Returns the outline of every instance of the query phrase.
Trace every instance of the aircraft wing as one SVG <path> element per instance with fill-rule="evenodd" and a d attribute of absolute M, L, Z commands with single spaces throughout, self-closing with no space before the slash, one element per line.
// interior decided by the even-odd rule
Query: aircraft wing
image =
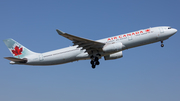
<path fill-rule="evenodd" d="M 58 34 L 72 41 L 73 41 L 74 45 L 78 45 L 78 47 L 82 47 L 82 49 L 86 49 L 86 52 L 90 53 L 88 52 L 95 50 L 102 51 L 102 47 L 106 44 L 104 43 L 103 43 L 91 40 L 79 37 L 69 34 L 62 32 L 61 31 L 57 29 L 56 32 L 57 30 Z"/>

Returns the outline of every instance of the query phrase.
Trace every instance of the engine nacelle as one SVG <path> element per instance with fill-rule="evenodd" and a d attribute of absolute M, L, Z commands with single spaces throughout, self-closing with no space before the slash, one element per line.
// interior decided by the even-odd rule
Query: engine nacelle
<path fill-rule="evenodd" d="M 122 51 L 115 53 L 105 56 L 104 57 L 105 60 L 111 60 L 119 58 L 122 58 L 123 56 Z"/>
<path fill-rule="evenodd" d="M 108 43 L 104 46 L 102 50 L 105 52 L 116 52 L 121 51 L 123 46 L 121 42 L 116 42 L 118 43 Z"/>

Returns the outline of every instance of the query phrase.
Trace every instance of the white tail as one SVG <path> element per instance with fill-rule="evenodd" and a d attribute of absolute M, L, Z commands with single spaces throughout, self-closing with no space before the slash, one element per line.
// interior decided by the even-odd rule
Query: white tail
<path fill-rule="evenodd" d="M 10 38 L 9 39 L 3 40 L 6 45 L 15 58 L 23 59 L 24 58 L 28 56 L 29 55 L 31 55 L 35 53 L 36 52 L 33 52 L 28 49 L 14 40 Z"/>

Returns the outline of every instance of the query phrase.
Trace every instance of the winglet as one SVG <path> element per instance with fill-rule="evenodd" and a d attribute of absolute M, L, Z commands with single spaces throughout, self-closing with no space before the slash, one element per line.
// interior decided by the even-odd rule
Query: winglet
<path fill-rule="evenodd" d="M 61 35 L 65 33 L 57 29 L 56 30 L 59 35 Z"/>

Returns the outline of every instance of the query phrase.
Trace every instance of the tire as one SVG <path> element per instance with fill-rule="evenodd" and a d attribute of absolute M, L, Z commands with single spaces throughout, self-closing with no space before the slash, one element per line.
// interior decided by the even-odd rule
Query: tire
<path fill-rule="evenodd" d="M 94 61 L 92 60 L 89 62 L 93 65 L 94 65 Z"/>
<path fill-rule="evenodd" d="M 96 65 L 99 65 L 101 63 L 98 61 L 97 60 Z"/>
<path fill-rule="evenodd" d="M 95 65 L 92 65 L 92 68 L 95 69 Z"/>
<path fill-rule="evenodd" d="M 98 61 L 100 59 L 97 57 L 95 57 L 94 61 Z"/>
<path fill-rule="evenodd" d="M 161 44 L 161 47 L 164 47 L 164 44 Z"/>

